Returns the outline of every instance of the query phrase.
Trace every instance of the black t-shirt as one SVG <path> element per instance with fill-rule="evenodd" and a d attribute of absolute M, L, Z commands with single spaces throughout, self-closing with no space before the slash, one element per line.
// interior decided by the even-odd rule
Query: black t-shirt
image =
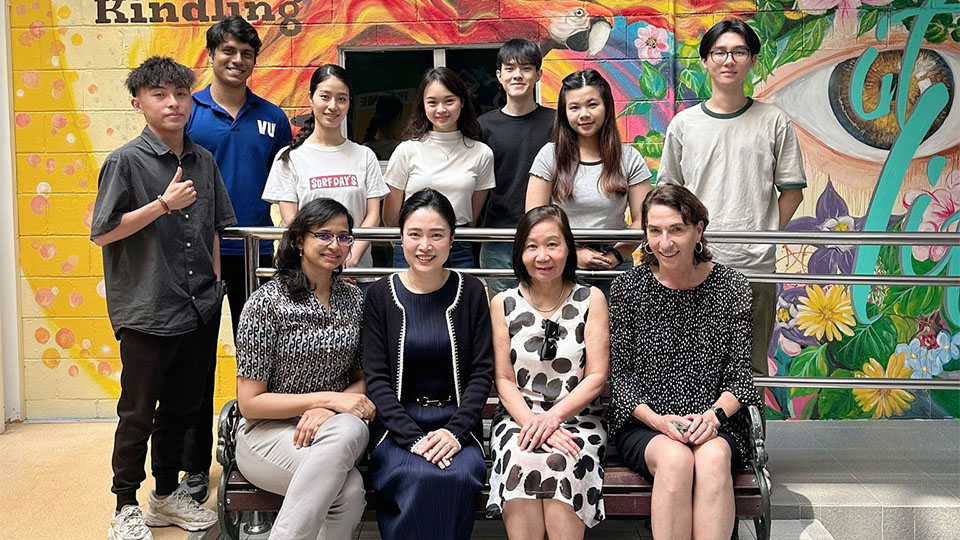
<path fill-rule="evenodd" d="M 480 223 L 482 227 L 515 227 L 523 215 L 530 168 L 539 150 L 551 139 L 556 111 L 539 105 L 534 111 L 522 116 L 510 116 L 497 109 L 479 116 L 484 142 L 493 150 L 496 187 L 490 191 Z"/>

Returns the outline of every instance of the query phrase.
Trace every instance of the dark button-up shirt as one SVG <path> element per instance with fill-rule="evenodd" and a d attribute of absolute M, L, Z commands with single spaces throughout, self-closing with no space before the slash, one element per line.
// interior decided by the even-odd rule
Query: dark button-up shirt
<path fill-rule="evenodd" d="M 146 126 L 140 136 L 110 154 L 101 167 L 90 238 L 106 234 L 118 226 L 123 215 L 152 202 L 165 191 L 180 166 L 183 170 L 182 180 L 192 180 L 197 191 L 197 200 L 189 206 L 158 218 L 136 233 L 102 247 L 108 312 L 115 334 L 121 328 L 128 328 L 155 335 L 168 336 L 183 334 L 197 329 L 201 322 L 206 323 L 219 312 L 223 294 L 213 269 L 213 242 L 215 233 L 237 222 L 221 176 L 210 152 L 195 144 L 185 134 L 182 154 L 179 158 Z"/>

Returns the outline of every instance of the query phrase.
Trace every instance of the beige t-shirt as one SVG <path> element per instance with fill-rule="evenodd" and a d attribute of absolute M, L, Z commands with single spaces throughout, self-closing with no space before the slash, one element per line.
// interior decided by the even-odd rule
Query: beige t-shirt
<path fill-rule="evenodd" d="M 751 100 L 739 111 L 728 114 L 713 113 L 703 104 L 691 107 L 677 114 L 668 127 L 658 174 L 658 182 L 680 184 L 691 190 L 706 205 L 710 220 L 709 229 L 714 231 L 729 230 L 744 231 L 779 230 L 778 191 L 804 188 L 806 184 L 801 154 L 792 121 L 776 106 Z M 745 273 L 759 273 L 774 272 L 776 268 L 776 246 L 772 244 L 756 244 L 713 243 L 709 246 L 717 261 Z"/>
<path fill-rule="evenodd" d="M 495 188 L 494 163 L 493 152 L 487 145 L 464 136 L 458 131 L 442 133 L 431 131 L 420 140 L 403 141 L 396 149 L 389 160 L 384 178 L 387 185 L 404 192 L 404 199 L 423 188 L 433 188 L 447 197 L 454 208 L 458 226 L 473 222 L 472 196 L 474 192 Z"/>

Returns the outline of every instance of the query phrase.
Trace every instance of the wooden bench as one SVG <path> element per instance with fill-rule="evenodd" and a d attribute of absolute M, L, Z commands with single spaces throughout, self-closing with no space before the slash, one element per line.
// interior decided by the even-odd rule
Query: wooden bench
<path fill-rule="evenodd" d="M 261 489 L 246 480 L 237 468 L 235 459 L 236 437 L 240 414 L 235 400 L 231 400 L 222 408 L 218 423 L 217 461 L 224 467 L 218 487 L 217 507 L 222 535 L 228 540 L 239 540 L 241 526 L 247 527 L 245 532 L 262 532 L 269 528 L 269 521 L 264 515 L 279 511 L 284 497 Z M 767 457 L 764 445 L 764 436 L 760 413 L 756 407 L 751 406 L 745 411 L 750 419 L 753 454 L 747 467 L 734 473 L 734 489 L 737 518 L 753 518 L 758 540 L 768 540 L 770 536 L 770 482 L 766 467 Z M 604 466 L 605 475 L 603 492 L 605 511 L 608 518 L 633 518 L 650 515 L 652 484 L 638 474 L 620 463 L 614 446 L 608 445 Z M 492 397 L 482 413 L 485 423 L 485 445 L 489 445 L 489 422 L 496 407 L 496 397 Z M 477 511 L 483 513 L 489 486 L 485 486 L 484 490 L 477 498 Z M 376 510 L 380 503 L 374 493 L 368 492 L 368 510 Z M 736 529 L 733 538 L 738 538 Z"/>

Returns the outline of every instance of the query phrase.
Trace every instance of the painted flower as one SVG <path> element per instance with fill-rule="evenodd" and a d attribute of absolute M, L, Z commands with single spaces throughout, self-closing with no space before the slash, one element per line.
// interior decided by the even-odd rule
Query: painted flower
<path fill-rule="evenodd" d="M 915 396 L 906 390 L 885 388 L 854 388 L 853 392 L 855 400 L 864 412 L 871 412 L 874 419 L 899 415 L 910 408 L 910 404 L 915 400 Z M 912 374 L 912 369 L 905 365 L 905 353 L 896 351 L 889 359 L 886 369 L 876 360 L 871 358 L 863 366 L 863 370 L 855 372 L 855 378 L 909 378 Z"/>
<path fill-rule="evenodd" d="M 827 184 L 817 201 L 815 215 L 796 218 L 789 223 L 786 230 L 805 231 L 832 231 L 839 232 L 856 231 L 862 228 L 863 218 L 850 216 L 847 204 L 833 187 L 832 181 L 828 180 Z M 822 274 L 851 273 L 856 253 L 856 246 L 837 244 L 819 245 L 807 261 L 807 269 L 809 273 Z"/>
<path fill-rule="evenodd" d="M 937 335 L 936 342 L 936 346 L 930 348 L 929 351 L 930 356 L 935 359 L 938 364 L 943 365 L 948 363 L 953 359 L 960 357 L 960 332 L 951 338 L 950 334 L 946 331 L 942 331 Z"/>
<path fill-rule="evenodd" d="M 816 284 L 806 288 L 806 295 L 799 298 L 800 303 L 798 307 L 797 326 L 808 336 L 815 336 L 818 341 L 826 337 L 827 341 L 843 340 L 842 333 L 851 337 L 854 333 L 852 328 L 856 323 L 853 313 L 849 291 L 844 287 L 837 285 L 830 286 L 825 290 Z"/>
<path fill-rule="evenodd" d="M 778 297 L 777 302 L 777 306 L 775 315 L 776 325 L 777 328 L 786 329 L 792 329 L 796 326 L 798 311 L 796 306 L 782 297 Z"/>
<path fill-rule="evenodd" d="M 942 364 L 931 355 L 929 350 L 922 346 L 919 339 L 915 338 L 908 344 L 898 344 L 895 350 L 896 355 L 903 353 L 906 366 L 912 369 L 912 378 L 931 378 L 942 373 Z"/>
<path fill-rule="evenodd" d="M 652 65 L 659 64 L 662 59 L 664 54 L 669 50 L 669 34 L 666 29 L 650 25 L 639 27 L 637 34 L 637 38 L 635 44 L 639 58 L 646 60 Z"/>
<path fill-rule="evenodd" d="M 857 15 L 858 7 L 862 4 L 878 6 L 889 4 L 892 0 L 798 0 L 798 7 L 803 10 L 827 10 L 836 7 L 834 22 L 835 27 L 837 27 L 844 33 L 849 33 L 850 30 L 856 31 L 857 23 Z"/>
<path fill-rule="evenodd" d="M 960 227 L 960 222 L 957 218 L 960 213 L 960 171 L 953 171 L 943 180 L 942 185 L 930 190 L 921 189 L 908 191 L 903 198 L 903 203 L 906 208 L 911 208 L 920 196 L 925 195 L 929 197 L 930 201 L 924 212 L 918 231 L 923 232 L 957 232 Z M 940 261 L 945 257 L 951 246 L 941 245 L 939 246 L 913 246 L 912 251 L 914 258 L 920 261 L 928 260 Z"/>

